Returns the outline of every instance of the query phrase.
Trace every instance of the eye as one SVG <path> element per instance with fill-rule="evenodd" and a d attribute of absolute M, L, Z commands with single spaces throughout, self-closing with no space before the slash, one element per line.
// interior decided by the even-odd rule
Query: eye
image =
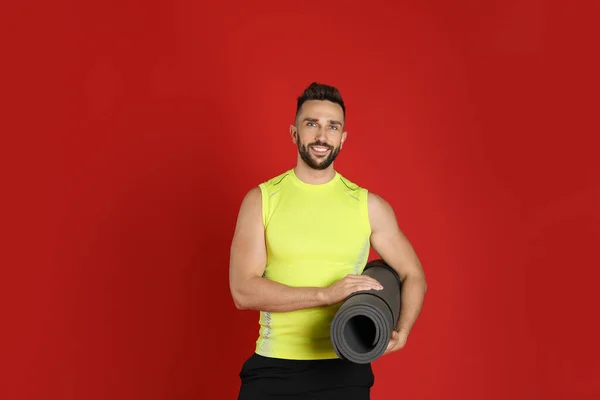
<path fill-rule="evenodd" d="M 317 125 L 313 122 L 309 122 L 308 121 L 307 126 L 315 126 Z"/>
<path fill-rule="evenodd" d="M 338 127 L 335 125 L 331 125 L 330 128 L 334 130 L 338 130 Z"/>

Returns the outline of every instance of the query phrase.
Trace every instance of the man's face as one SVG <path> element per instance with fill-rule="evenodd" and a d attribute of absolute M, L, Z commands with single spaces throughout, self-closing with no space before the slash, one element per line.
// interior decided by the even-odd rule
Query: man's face
<path fill-rule="evenodd" d="M 329 167 L 333 162 L 339 153 L 346 138 L 346 132 L 344 132 L 344 119 L 342 107 L 333 102 L 316 100 L 305 101 L 296 119 L 296 126 L 291 126 L 290 131 L 294 143 L 297 143 L 299 154 L 303 161 L 311 168 L 318 170 L 323 170 Z"/>

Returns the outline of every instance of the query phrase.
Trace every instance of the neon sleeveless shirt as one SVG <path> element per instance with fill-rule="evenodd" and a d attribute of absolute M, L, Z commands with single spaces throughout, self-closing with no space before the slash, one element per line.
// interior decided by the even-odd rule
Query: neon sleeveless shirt
<path fill-rule="evenodd" d="M 264 278 L 294 287 L 327 287 L 349 274 L 361 274 L 369 256 L 371 231 L 368 217 L 367 198 L 368 191 L 351 182 L 337 172 L 331 181 L 319 185 L 308 184 L 300 180 L 291 169 L 259 185 L 262 195 L 262 212 L 266 244 L 267 260 Z M 337 358 L 330 340 L 330 322 L 341 304 L 286 312 L 261 312 L 259 320 L 260 327 L 255 352 L 267 357 L 293 359 L 320 359 Z"/>

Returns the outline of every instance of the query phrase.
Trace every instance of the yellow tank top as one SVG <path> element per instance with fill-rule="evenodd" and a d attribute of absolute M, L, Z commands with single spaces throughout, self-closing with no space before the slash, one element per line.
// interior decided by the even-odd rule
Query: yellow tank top
<path fill-rule="evenodd" d="M 369 256 L 371 231 L 368 217 L 367 200 L 367 190 L 349 181 L 337 172 L 334 178 L 325 184 L 313 185 L 300 181 L 292 169 L 259 185 L 262 193 L 262 213 L 265 230 L 267 261 L 264 277 L 277 282 L 294 287 L 308 286 L 317 287 L 327 287 L 348 274 L 361 274 Z M 255 352 L 268 357 L 292 359 L 318 359 L 337 358 L 330 340 L 330 323 L 340 304 L 287 312 L 261 312 L 259 320 L 260 327 Z"/>

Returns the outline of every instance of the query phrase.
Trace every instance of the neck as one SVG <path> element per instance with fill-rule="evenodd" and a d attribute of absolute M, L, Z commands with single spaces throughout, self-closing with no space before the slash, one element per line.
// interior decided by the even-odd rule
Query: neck
<path fill-rule="evenodd" d="M 326 183 L 332 180 L 335 176 L 336 171 L 335 171 L 333 163 L 327 168 L 323 170 L 316 170 L 307 166 L 300 158 L 294 170 L 295 175 L 301 180 L 306 183 L 315 185 L 322 184 Z"/>

